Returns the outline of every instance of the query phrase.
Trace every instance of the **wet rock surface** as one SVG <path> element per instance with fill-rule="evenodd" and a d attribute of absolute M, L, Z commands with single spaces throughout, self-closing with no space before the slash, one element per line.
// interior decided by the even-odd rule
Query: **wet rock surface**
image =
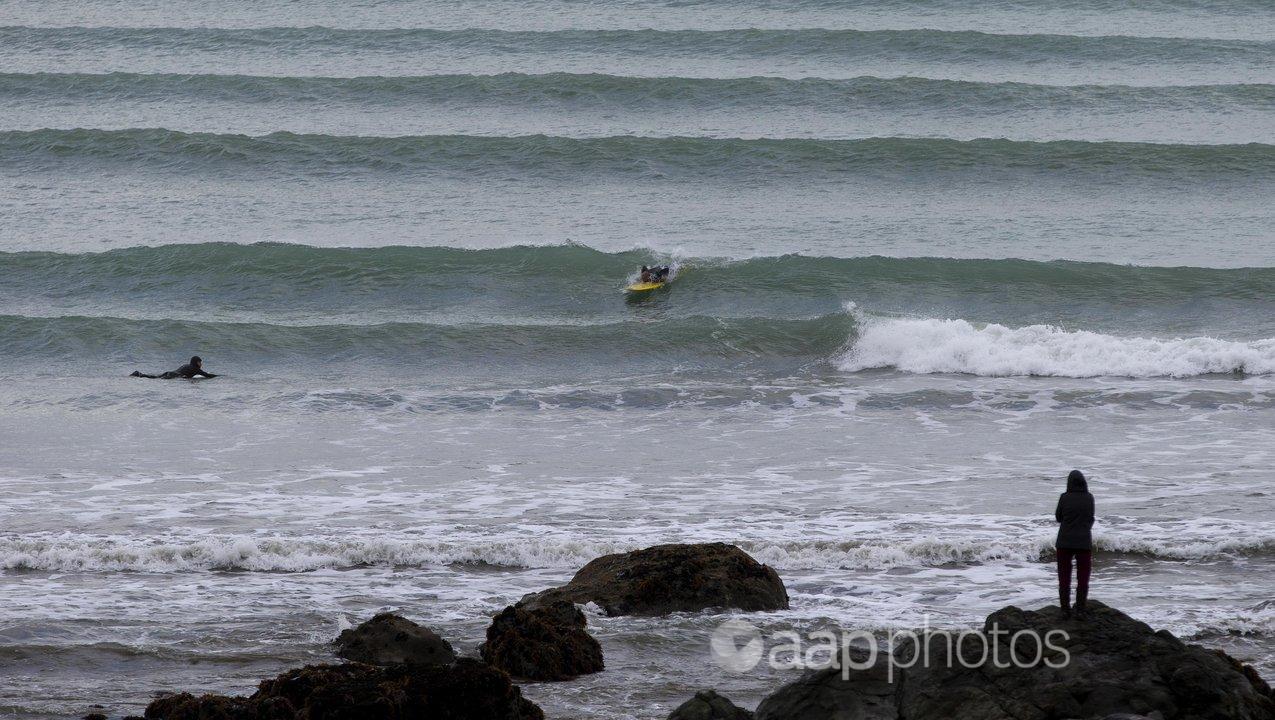
<path fill-rule="evenodd" d="M 544 720 L 540 708 L 524 698 L 506 673 L 476 660 L 462 659 L 450 665 L 404 664 L 386 667 L 358 663 L 306 666 L 262 682 L 257 692 L 247 698 L 212 695 L 195 696 L 184 693 L 157 698 L 145 710 L 147 720 L 411 720 L 422 718 L 447 718 L 457 720 Z"/>
<path fill-rule="evenodd" d="M 749 611 L 781 610 L 790 607 L 786 589 L 775 570 L 760 563 L 736 546 L 723 543 L 661 545 L 630 552 L 604 556 L 589 562 L 566 585 L 524 597 L 520 605 L 534 607 L 559 600 L 582 604 L 594 602 L 610 616 L 630 615 L 657 616 L 677 612 L 694 612 L 710 608 L 728 608 Z"/>
<path fill-rule="evenodd" d="M 804 720 L 893 720 L 898 717 L 896 685 L 891 683 L 886 658 L 878 656 L 870 666 L 863 670 L 849 669 L 844 674 L 840 664 L 828 668 L 807 673 L 800 679 L 783 687 L 763 700 L 757 708 L 756 720 L 784 720 L 800 718 Z M 866 651 L 861 652 L 851 649 L 849 655 L 856 667 L 869 664 L 870 659 Z"/>
<path fill-rule="evenodd" d="M 604 669 L 602 647 L 586 630 L 587 620 L 583 612 L 569 601 L 557 600 L 530 608 L 517 605 L 507 607 L 494 618 L 487 631 L 487 640 L 479 650 L 484 660 L 516 677 L 534 680 L 565 680 L 581 675 L 598 672 Z"/>
<path fill-rule="evenodd" d="M 757 709 L 757 720 L 797 719 L 806 720 L 1039 720 L 1150 718 L 1154 720 L 1275 720 L 1275 697 L 1254 670 L 1219 651 L 1191 645 L 1098 602 L 1091 602 L 1088 618 L 1065 619 L 1056 606 L 1030 612 L 1010 606 L 988 616 L 981 634 L 988 642 L 955 642 L 957 635 L 930 635 L 928 662 L 919 642 L 904 645 L 894 658 L 893 683 L 886 671 L 886 656 L 867 669 L 851 669 L 844 675 L 836 668 L 811 672 L 764 699 Z"/>
<path fill-rule="evenodd" d="M 753 720 L 753 713 L 737 706 L 728 699 L 712 690 L 698 691 L 695 696 L 677 708 L 669 715 L 667 720 Z"/>
<path fill-rule="evenodd" d="M 354 628 L 343 630 L 334 642 L 335 654 L 343 659 L 378 665 L 391 665 L 401 663 L 430 664 L 449 664 L 455 660 L 456 656 L 450 643 L 431 630 L 396 614 L 382 613 Z"/>

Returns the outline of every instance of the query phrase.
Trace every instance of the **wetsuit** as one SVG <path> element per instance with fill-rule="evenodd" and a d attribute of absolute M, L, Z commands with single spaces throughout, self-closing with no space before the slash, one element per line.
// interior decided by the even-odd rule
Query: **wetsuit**
<path fill-rule="evenodd" d="M 158 375 L 143 374 L 138 371 L 133 372 L 131 376 L 154 379 L 192 379 L 197 376 L 201 376 L 207 378 L 215 378 L 215 374 L 208 373 L 201 368 L 192 364 L 188 363 L 173 371 L 168 371 Z"/>

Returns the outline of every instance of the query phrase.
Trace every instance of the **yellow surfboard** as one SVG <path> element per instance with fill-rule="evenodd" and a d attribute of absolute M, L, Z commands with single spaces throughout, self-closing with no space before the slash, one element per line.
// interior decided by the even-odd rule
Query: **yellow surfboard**
<path fill-rule="evenodd" d="M 629 292 L 645 292 L 657 289 L 662 287 L 666 284 L 666 280 L 661 282 L 639 282 L 629 285 L 625 290 Z"/>

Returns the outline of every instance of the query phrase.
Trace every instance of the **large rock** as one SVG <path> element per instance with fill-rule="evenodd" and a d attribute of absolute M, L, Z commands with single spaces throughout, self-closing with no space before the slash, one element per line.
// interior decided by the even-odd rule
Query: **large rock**
<path fill-rule="evenodd" d="M 929 658 L 917 658 L 918 644 L 905 642 L 892 660 L 886 656 L 868 670 L 850 670 L 844 678 L 837 668 L 811 672 L 763 700 L 756 712 L 757 720 L 1062 720 L 1067 719 L 1148 720 L 1275 720 L 1275 698 L 1255 671 L 1221 652 L 1183 643 L 1166 631 L 1155 632 L 1148 626 L 1100 603 L 1090 601 L 1091 616 L 1084 620 L 1065 620 L 1056 606 L 1032 612 L 1009 606 L 987 617 L 981 637 L 988 638 L 987 652 L 975 633 L 957 647 L 958 635 L 933 634 L 929 639 Z M 1053 645 L 1037 655 L 1036 637 Z M 854 656 L 861 665 L 865 656 Z"/>
<path fill-rule="evenodd" d="M 434 664 L 449 664 L 456 659 L 452 646 L 444 639 L 432 631 L 400 616 L 390 613 L 382 613 L 354 628 L 343 630 L 334 642 L 336 655 L 349 660 L 378 665 L 389 665 L 401 663 Z"/>
<path fill-rule="evenodd" d="M 252 703 L 246 698 L 207 694 L 196 696 L 189 693 L 178 693 L 157 698 L 147 706 L 144 717 L 150 720 L 246 720 L 267 717 L 290 718 L 296 715 L 288 708 L 278 716 L 260 713 L 261 707 Z"/>
<path fill-rule="evenodd" d="M 186 692 L 153 700 L 144 713 L 147 720 L 418 720 L 422 718 L 447 718 L 451 720 L 543 720 L 544 716 L 538 706 L 525 699 L 506 673 L 476 660 L 462 659 L 451 665 L 398 665 L 383 667 L 357 663 L 341 665 L 316 665 L 292 670 L 260 684 L 258 691 L 248 698 L 211 695 L 196 697 Z"/>
<path fill-rule="evenodd" d="M 669 716 L 667 720 L 754 720 L 754 714 L 733 704 L 730 700 L 712 690 L 698 691 L 695 696 L 675 709 Z"/>
<path fill-rule="evenodd" d="M 520 604 L 532 608 L 559 599 L 581 604 L 595 602 L 610 616 L 627 615 L 657 616 L 675 612 L 694 612 L 709 608 L 730 608 L 748 611 L 780 610 L 789 608 L 788 595 L 777 573 L 771 568 L 758 562 L 736 546 L 723 543 L 660 545 L 632 552 L 603 556 L 588 563 L 564 586 L 524 597 Z"/>
<path fill-rule="evenodd" d="M 494 618 L 486 633 L 487 640 L 480 648 L 481 658 L 516 677 L 534 680 L 566 680 L 580 675 L 598 672 L 604 669 L 602 647 L 586 630 L 586 616 L 571 602 L 559 600 L 531 608 L 510 605 Z"/>
<path fill-rule="evenodd" d="M 900 716 L 912 720 L 1052 720 L 1060 718 L 1097 718 L 1123 714 L 1159 716 L 1167 720 L 1275 720 L 1275 702 L 1256 673 L 1221 653 L 1184 643 L 1166 631 L 1153 631 L 1149 626 L 1101 603 L 1090 602 L 1091 616 L 1084 620 L 1065 620 L 1056 606 L 1033 612 L 1009 606 L 988 616 L 982 633 L 992 640 L 987 661 L 977 664 L 983 648 L 973 641 L 965 644 L 963 657 L 953 652 L 948 663 L 948 643 L 932 637 L 930 662 L 907 669 L 898 692 Z M 1048 643 L 1062 649 L 1038 655 L 1034 637 L 1047 638 L 1047 633 L 1061 630 L 1068 635 L 1055 634 Z M 898 658 L 905 664 L 913 659 L 914 646 Z M 1014 644 L 1015 634 L 1028 632 Z M 995 667 L 995 658 L 1008 667 Z"/>
<path fill-rule="evenodd" d="M 756 710 L 756 720 L 893 720 L 897 717 L 896 686 L 891 680 L 886 657 L 880 655 L 872 666 L 859 670 L 869 659 L 867 652 L 851 648 L 848 652 L 856 664 L 843 671 L 840 663 L 825 669 L 808 672 L 800 679 L 783 687 L 763 700 Z"/>

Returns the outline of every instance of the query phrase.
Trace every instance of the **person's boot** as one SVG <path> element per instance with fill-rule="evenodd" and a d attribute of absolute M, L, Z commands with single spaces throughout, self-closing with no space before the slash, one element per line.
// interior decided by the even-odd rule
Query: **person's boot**
<path fill-rule="evenodd" d="M 1078 588 L 1075 609 L 1075 615 L 1077 619 L 1084 619 L 1088 617 L 1087 602 L 1087 588 L 1082 590 Z"/>
<path fill-rule="evenodd" d="M 1070 620 L 1072 617 L 1072 611 L 1070 603 L 1069 593 L 1060 593 L 1060 606 L 1063 620 Z"/>

